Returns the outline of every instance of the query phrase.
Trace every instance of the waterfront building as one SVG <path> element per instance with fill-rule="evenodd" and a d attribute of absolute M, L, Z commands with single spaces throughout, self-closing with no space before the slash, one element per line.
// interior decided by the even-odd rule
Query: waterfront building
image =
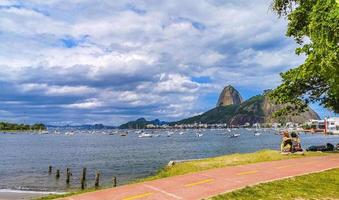
<path fill-rule="evenodd" d="M 339 117 L 332 117 L 328 118 L 325 118 L 326 128 L 326 132 L 330 134 L 338 134 L 339 136 Z"/>

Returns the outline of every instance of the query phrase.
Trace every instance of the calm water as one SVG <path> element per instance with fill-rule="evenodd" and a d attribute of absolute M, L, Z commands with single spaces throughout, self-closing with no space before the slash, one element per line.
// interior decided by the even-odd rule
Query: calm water
<path fill-rule="evenodd" d="M 0 134 L 0 189 L 15 189 L 39 191 L 64 191 L 68 189 L 65 183 L 64 174 L 66 167 L 71 168 L 73 175 L 71 182 L 71 187 L 78 187 L 79 183 L 80 171 L 82 167 L 87 167 L 88 180 L 87 184 L 92 187 L 94 176 L 96 169 L 102 173 L 101 182 L 106 185 L 110 185 L 112 176 L 117 176 L 119 184 L 121 184 L 151 175 L 164 166 L 171 160 L 190 159 L 209 157 L 238 152 L 251 152 L 263 149 L 279 149 L 280 141 L 280 136 L 274 134 L 273 131 L 267 131 L 259 136 L 254 136 L 252 131 L 244 129 L 232 131 L 232 133 L 241 133 L 240 138 L 230 138 L 224 134 L 228 131 L 222 130 L 213 131 L 209 130 L 205 131 L 203 137 L 197 138 L 194 130 L 188 131 L 183 135 L 175 134 L 170 137 L 166 137 L 166 133 L 162 132 L 160 137 L 146 138 L 138 138 L 137 134 L 131 133 L 127 137 L 122 137 L 118 135 L 106 135 L 99 133 L 93 135 L 84 133 L 71 136 L 51 134 L 45 135 Z M 307 135 L 301 134 L 303 147 L 322 144 L 329 142 L 334 144 L 339 143 L 339 136 Z M 61 170 L 62 174 L 60 179 L 56 180 L 53 175 L 49 176 L 47 171 L 49 164 Z"/>

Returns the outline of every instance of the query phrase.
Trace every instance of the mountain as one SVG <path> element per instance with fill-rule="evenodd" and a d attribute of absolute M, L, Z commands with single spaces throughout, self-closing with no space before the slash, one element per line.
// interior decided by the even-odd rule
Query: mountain
<path fill-rule="evenodd" d="M 141 129 L 146 127 L 146 125 L 151 124 L 155 125 L 159 125 L 168 124 L 167 122 L 160 121 L 159 119 L 151 120 L 153 121 L 148 121 L 144 118 L 141 118 L 137 119 L 138 120 L 128 122 L 119 126 L 120 129 L 126 129 L 131 128 L 135 129 L 139 128 Z"/>
<path fill-rule="evenodd" d="M 108 126 L 101 124 L 85 124 L 83 125 L 63 125 L 59 126 L 53 125 L 47 125 L 48 128 L 70 128 L 83 129 L 87 130 L 88 129 L 114 129 L 117 127 L 113 126 Z"/>
<path fill-rule="evenodd" d="M 240 104 L 244 101 L 243 100 L 240 94 L 233 86 L 229 85 L 222 90 L 222 91 L 220 95 L 216 106 L 218 107 L 219 106 L 236 105 Z"/>
<path fill-rule="evenodd" d="M 283 107 L 283 105 L 276 105 L 268 98 L 266 93 L 252 97 L 249 99 L 243 102 L 241 97 L 238 91 L 231 86 L 227 86 L 221 93 L 216 107 L 200 115 L 174 122 L 174 124 L 181 124 L 204 123 L 210 124 L 219 123 L 226 123 L 230 125 L 236 125 L 234 126 L 243 125 L 246 123 L 254 124 L 255 123 L 262 123 L 285 122 L 291 122 L 302 123 L 310 119 L 319 119 L 318 114 L 309 107 L 307 111 L 297 116 L 288 116 L 284 118 L 277 119 L 273 118 L 272 114 L 277 110 Z M 223 103 L 232 103 L 233 104 L 225 105 Z M 231 94 L 233 95 L 228 95 L 227 93 Z M 221 102 L 220 99 L 224 99 Z M 234 102 L 234 98 L 236 99 Z"/>

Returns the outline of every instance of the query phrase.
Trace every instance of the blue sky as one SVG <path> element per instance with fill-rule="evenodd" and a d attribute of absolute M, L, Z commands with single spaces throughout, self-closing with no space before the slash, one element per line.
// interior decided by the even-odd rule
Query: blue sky
<path fill-rule="evenodd" d="M 269 10 L 270 0 L 249 1 L 245 0 L 166 0 L 162 1 L 150 0 L 72 0 L 1 0 L 0 7 L 0 120 L 27 123 L 41 122 L 54 125 L 63 124 L 103 123 L 109 125 L 117 125 L 132 119 L 143 117 L 150 119 L 175 120 L 198 114 L 211 108 L 216 104 L 218 95 L 224 86 L 231 84 L 237 88 L 245 99 L 262 92 L 262 90 L 276 87 L 280 82 L 279 73 L 299 65 L 305 58 L 294 55 L 295 43 L 292 39 L 285 37 L 286 21 L 278 18 Z M 322 115 L 327 113 L 320 106 L 313 106 Z"/>

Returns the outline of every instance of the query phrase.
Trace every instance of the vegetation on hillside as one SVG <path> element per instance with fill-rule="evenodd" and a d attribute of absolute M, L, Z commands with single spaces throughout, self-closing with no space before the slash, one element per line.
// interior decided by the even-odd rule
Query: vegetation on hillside
<path fill-rule="evenodd" d="M 164 122 L 157 119 L 150 121 L 148 121 L 144 118 L 143 118 L 136 119 L 138 120 L 128 122 L 119 126 L 120 129 L 132 129 L 130 128 L 137 129 L 141 129 L 146 128 L 146 126 L 150 124 L 155 125 L 160 125 L 167 124 L 167 122 Z"/>
<path fill-rule="evenodd" d="M 190 118 L 184 119 L 177 122 L 174 122 L 174 124 L 192 124 L 201 122 L 202 123 L 212 124 L 217 123 L 227 123 L 236 113 L 239 108 L 239 105 L 228 105 L 226 106 L 219 106 L 208 111 L 200 115 L 195 116 Z"/>
<path fill-rule="evenodd" d="M 287 17 L 288 23 L 288 29 L 286 35 L 293 38 L 299 46 L 296 50 L 296 54 L 300 55 L 302 54 L 306 56 L 305 62 L 299 66 L 281 74 L 282 80 L 282 84 L 272 91 L 270 95 L 278 104 L 289 104 L 284 109 L 280 109 L 276 114 L 278 116 L 286 115 L 288 113 L 296 113 L 301 112 L 307 109 L 307 104 L 314 102 L 318 102 L 335 113 L 339 113 L 339 5 L 339 1 L 333 0 L 273 0 L 272 6 L 272 10 L 281 17 Z"/>
<path fill-rule="evenodd" d="M 259 95 L 252 97 L 246 101 L 242 103 L 239 109 L 238 113 L 243 114 L 257 115 L 262 117 L 264 116 L 264 112 L 262 108 L 262 104 L 264 103 L 265 97 L 264 95 Z"/>
<path fill-rule="evenodd" d="M 214 200 L 252 200 L 263 199 L 267 200 L 286 199 L 314 200 L 317 199 L 338 199 L 339 195 L 338 184 L 339 186 L 339 169 L 334 169 L 323 172 L 311 174 L 267 183 L 260 184 L 252 187 L 248 187 L 211 198 Z"/>
<path fill-rule="evenodd" d="M 23 124 L 19 124 L 3 122 L 0 122 L 0 130 L 5 131 L 20 131 L 37 130 L 46 130 L 46 126 L 45 125 L 40 123 L 38 124 L 31 125 Z"/>

